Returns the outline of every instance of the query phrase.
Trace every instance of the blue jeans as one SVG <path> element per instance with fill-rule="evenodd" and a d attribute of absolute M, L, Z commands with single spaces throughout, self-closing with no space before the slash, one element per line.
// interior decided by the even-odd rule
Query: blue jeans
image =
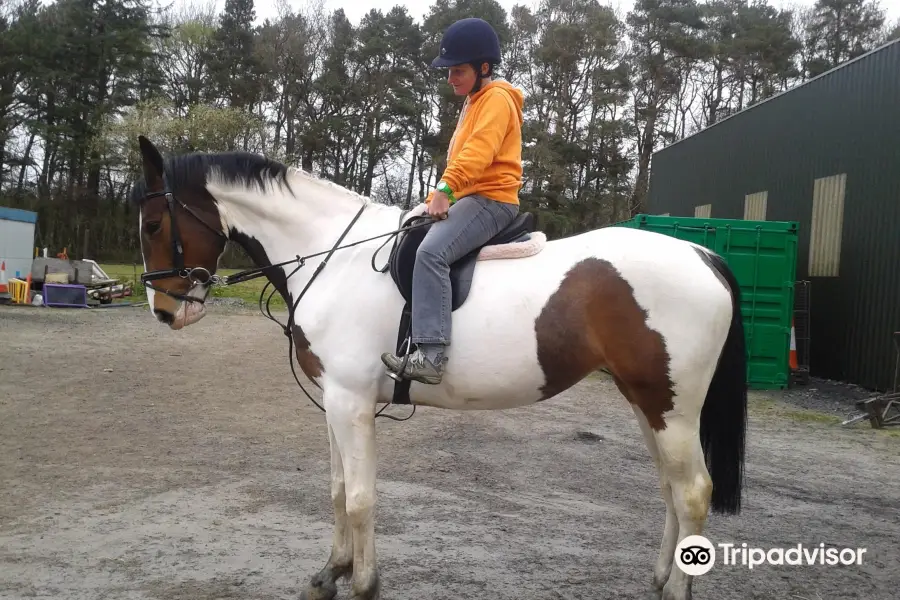
<path fill-rule="evenodd" d="M 487 242 L 512 222 L 520 212 L 518 205 L 496 201 L 477 195 L 471 195 L 460 199 L 450 207 L 447 218 L 436 222 L 432 225 L 418 248 L 412 286 L 412 330 L 411 341 L 415 344 L 450 344 L 452 293 L 449 276 L 449 265 Z"/>

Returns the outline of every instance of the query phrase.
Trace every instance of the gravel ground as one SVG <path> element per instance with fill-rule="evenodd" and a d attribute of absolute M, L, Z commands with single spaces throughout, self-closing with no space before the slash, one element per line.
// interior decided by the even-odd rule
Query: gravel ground
<path fill-rule="evenodd" d="M 218 304 L 202 322 L 176 334 L 153 322 L 146 308 L 75 310 L 0 307 L 0 598 L 132 599 L 191 600 L 294 598 L 327 557 L 331 535 L 327 439 L 322 416 L 297 390 L 286 361 L 287 344 L 278 327 L 249 310 Z M 377 545 L 385 600 L 482 598 L 527 600 L 653 598 L 649 583 L 665 516 L 654 471 L 630 409 L 610 381 L 597 376 L 543 405 L 501 412 L 461 413 L 422 408 L 406 423 L 379 422 Z M 712 516 L 706 534 L 713 540 L 764 548 L 826 545 L 867 549 L 859 566 L 717 566 L 694 582 L 694 599 L 892 599 L 900 596 L 900 518 L 900 436 L 862 426 L 843 430 L 832 422 L 852 412 L 853 391 L 815 381 L 806 389 L 753 394 L 744 511 L 739 517 Z"/>
<path fill-rule="evenodd" d="M 858 412 L 854 402 L 879 395 L 879 394 L 855 385 L 812 377 L 807 385 L 801 385 L 777 394 L 778 399 L 786 403 L 802 408 L 816 411 L 837 416 L 843 419 Z"/>

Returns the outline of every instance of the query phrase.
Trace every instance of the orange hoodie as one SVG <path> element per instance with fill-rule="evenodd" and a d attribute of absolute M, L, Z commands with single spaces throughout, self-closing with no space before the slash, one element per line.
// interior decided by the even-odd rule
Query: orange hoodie
<path fill-rule="evenodd" d="M 524 94 L 504 80 L 494 80 L 466 99 L 454 134 L 449 145 L 447 165 L 442 178 L 449 186 L 457 200 L 476 193 L 497 201 L 519 204 L 518 193 L 522 183 L 522 134 Z M 433 191 L 425 201 L 431 201 Z"/>

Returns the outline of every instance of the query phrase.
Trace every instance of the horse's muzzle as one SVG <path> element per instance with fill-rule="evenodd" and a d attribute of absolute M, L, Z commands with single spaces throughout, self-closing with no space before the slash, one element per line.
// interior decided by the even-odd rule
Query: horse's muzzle
<path fill-rule="evenodd" d="M 170 326 L 173 330 L 177 330 L 195 323 L 202 319 L 206 313 L 206 305 L 202 302 L 183 302 L 180 306 L 175 315 L 174 321 Z"/>

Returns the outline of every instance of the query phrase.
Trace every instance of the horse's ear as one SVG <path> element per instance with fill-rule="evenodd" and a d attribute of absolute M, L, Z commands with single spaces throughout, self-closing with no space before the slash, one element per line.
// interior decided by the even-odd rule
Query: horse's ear
<path fill-rule="evenodd" d="M 142 157 L 143 170 L 147 185 L 152 189 L 162 184 L 164 165 L 162 156 L 158 150 L 149 139 L 141 134 L 138 139 Z"/>

